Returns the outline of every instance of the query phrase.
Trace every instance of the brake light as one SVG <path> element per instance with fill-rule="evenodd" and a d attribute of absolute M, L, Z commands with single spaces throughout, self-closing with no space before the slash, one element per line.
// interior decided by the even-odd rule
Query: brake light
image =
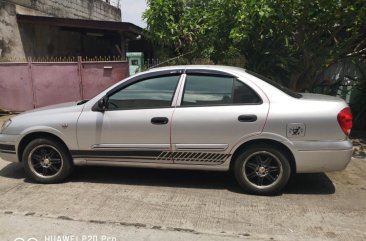
<path fill-rule="evenodd" d="M 337 118 L 338 122 L 344 133 L 348 136 L 350 133 L 352 126 L 352 115 L 351 110 L 348 106 L 347 108 L 345 108 L 338 113 Z"/>

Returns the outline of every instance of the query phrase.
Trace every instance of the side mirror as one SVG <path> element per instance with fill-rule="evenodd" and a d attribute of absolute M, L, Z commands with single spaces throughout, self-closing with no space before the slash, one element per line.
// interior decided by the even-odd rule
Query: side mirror
<path fill-rule="evenodd" d="M 95 111 L 103 112 L 107 109 L 108 105 L 108 98 L 109 97 L 105 96 L 97 102 L 93 107 L 92 110 Z"/>
<path fill-rule="evenodd" d="M 108 103 L 108 99 L 105 95 L 103 98 L 98 101 L 98 106 L 100 109 L 100 110 L 104 111 L 106 110 L 108 106 L 107 107 Z"/>

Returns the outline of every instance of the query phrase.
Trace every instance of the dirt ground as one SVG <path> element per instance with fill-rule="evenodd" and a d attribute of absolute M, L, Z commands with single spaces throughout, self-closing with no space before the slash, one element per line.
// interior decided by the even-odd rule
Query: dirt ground
<path fill-rule="evenodd" d="M 94 241 L 108 240 L 103 238 L 116 238 L 111 240 L 226 240 L 366 240 L 366 159 L 359 158 L 352 160 L 347 169 L 341 172 L 297 175 L 280 195 L 269 197 L 254 196 L 243 193 L 230 173 L 212 172 L 99 167 L 78 167 L 65 183 L 48 185 L 35 184 L 26 179 L 21 164 L 10 163 L 0 159 L 0 240 L 14 241 L 18 236 L 25 239 L 31 237 L 44 241 L 52 235 L 56 238 L 66 236 L 80 241 L 88 235 L 94 237 Z"/>

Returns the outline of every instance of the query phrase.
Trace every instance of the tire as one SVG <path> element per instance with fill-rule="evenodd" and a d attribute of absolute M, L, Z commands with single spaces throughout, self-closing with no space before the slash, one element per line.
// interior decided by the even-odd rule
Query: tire
<path fill-rule="evenodd" d="M 237 156 L 237 157 L 234 161 L 234 174 L 237 181 L 242 188 L 248 193 L 258 195 L 272 195 L 277 194 L 285 187 L 289 180 L 291 175 L 291 167 L 288 159 L 285 154 L 278 149 L 268 145 L 257 145 L 250 147 Z"/>
<path fill-rule="evenodd" d="M 58 141 L 50 139 L 40 138 L 32 141 L 28 144 L 24 150 L 22 157 L 22 161 L 25 172 L 28 177 L 35 182 L 47 184 L 56 183 L 62 182 L 64 180 L 70 175 L 73 169 L 73 162 L 71 157 L 67 149 L 63 144 Z"/>

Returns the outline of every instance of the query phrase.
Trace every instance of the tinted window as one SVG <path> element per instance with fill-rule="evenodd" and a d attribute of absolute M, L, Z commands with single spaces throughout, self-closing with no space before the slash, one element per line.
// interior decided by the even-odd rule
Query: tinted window
<path fill-rule="evenodd" d="M 255 92 L 243 83 L 231 77 L 208 76 L 200 75 L 195 76 L 191 75 L 187 76 L 183 98 L 182 102 L 182 106 L 191 106 L 214 105 L 227 105 L 239 103 L 258 103 L 262 101 L 260 99 Z"/>
<path fill-rule="evenodd" d="M 246 104 L 253 103 L 260 103 L 262 102 L 259 96 L 249 87 L 240 81 L 236 80 L 235 79 L 234 86 L 234 92 L 233 97 L 234 95 L 233 103 L 248 103 Z"/>
<path fill-rule="evenodd" d="M 296 98 L 300 98 L 303 96 L 299 93 L 295 92 L 280 84 L 268 78 L 254 72 L 248 70 L 244 70 L 248 73 L 268 83 L 277 88 L 288 95 L 293 97 Z"/>
<path fill-rule="evenodd" d="M 171 106 L 172 99 L 180 76 L 164 76 L 145 80 L 135 83 L 117 92 L 109 97 L 108 105 L 108 109 L 131 109 L 152 108 L 167 107 Z"/>

